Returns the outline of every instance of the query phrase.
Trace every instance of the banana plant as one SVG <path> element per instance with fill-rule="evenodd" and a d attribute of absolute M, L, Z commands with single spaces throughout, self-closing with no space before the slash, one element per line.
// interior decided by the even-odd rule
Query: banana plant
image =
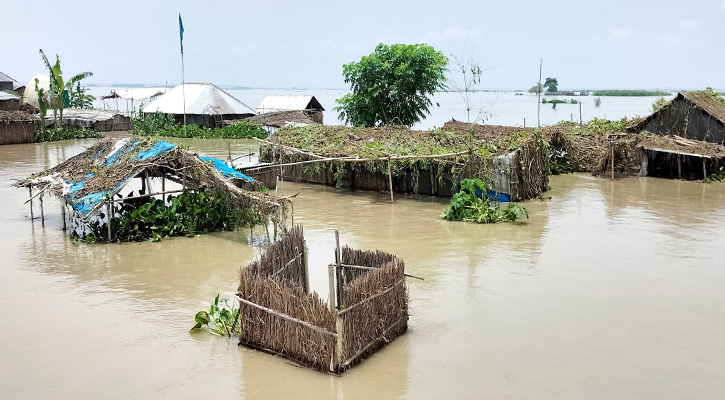
<path fill-rule="evenodd" d="M 76 83 L 83 79 L 93 76 L 93 72 L 84 72 L 77 74 L 70 78 L 67 83 L 64 80 L 59 57 L 56 53 L 56 62 L 52 66 L 43 51 L 39 48 L 39 52 L 46 67 L 49 71 L 50 85 L 50 106 L 53 111 L 56 127 L 62 127 L 63 117 L 63 110 L 65 106 L 65 97 L 64 93 L 67 89 L 69 93 L 73 90 L 72 86 Z M 60 123 L 58 117 L 60 117 Z"/>

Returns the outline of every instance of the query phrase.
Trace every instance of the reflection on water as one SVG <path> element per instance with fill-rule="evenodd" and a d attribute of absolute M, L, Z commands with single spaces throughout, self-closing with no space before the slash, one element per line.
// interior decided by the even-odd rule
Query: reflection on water
<path fill-rule="evenodd" d="M 410 331 L 340 378 L 293 366 L 281 358 L 238 347 L 235 340 L 188 332 L 196 312 L 207 307 L 216 294 L 233 295 L 240 267 L 259 256 L 265 235 L 262 230 L 244 230 L 146 243 L 95 245 L 71 242 L 61 231 L 60 207 L 53 199 L 46 200 L 46 225 L 28 221 L 27 192 L 9 186 L 15 181 L 81 152 L 90 140 L 60 143 L 0 146 L 0 252 L 0 310 L 4 316 L 0 336 L 0 398 L 97 398 L 222 396 L 232 398 L 481 398 L 654 398 L 713 397 L 725 391 L 722 373 L 725 368 L 725 317 L 724 266 L 725 185 L 636 178 L 612 181 L 581 175 L 551 177 L 551 200 L 526 202 L 532 218 L 521 223 L 484 226 L 440 220 L 446 200 L 397 195 L 395 204 L 389 204 L 385 193 L 355 192 L 284 182 L 279 194 L 299 194 L 295 199 L 295 222 L 303 223 L 309 248 L 312 287 L 326 297 L 327 264 L 333 260 L 334 230 L 340 230 L 342 242 L 356 248 L 385 250 L 404 258 L 408 271 L 426 281 L 410 280 Z M 171 139 L 203 154 L 224 158 L 257 150 L 253 141 Z"/>

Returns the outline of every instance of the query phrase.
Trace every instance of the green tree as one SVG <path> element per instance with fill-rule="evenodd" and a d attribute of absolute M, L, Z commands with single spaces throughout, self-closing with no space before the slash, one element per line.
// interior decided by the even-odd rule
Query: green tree
<path fill-rule="evenodd" d="M 41 48 L 39 52 L 44 63 L 49 70 L 50 86 L 49 94 L 50 98 L 50 107 L 53 111 L 56 127 L 62 127 L 63 115 L 63 111 L 65 107 L 65 96 L 66 89 L 70 94 L 73 90 L 72 86 L 83 79 L 92 76 L 93 72 L 85 72 L 77 74 L 70 78 L 67 83 L 64 80 L 59 57 L 56 53 L 56 61 L 52 66 Z M 60 118 L 60 124 L 58 123 Z"/>
<path fill-rule="evenodd" d="M 537 94 L 542 92 L 543 85 L 537 83 L 528 90 L 529 93 L 533 93 Z"/>
<path fill-rule="evenodd" d="M 445 88 L 448 59 L 444 54 L 425 44 L 408 45 L 400 44 L 390 46 L 380 43 L 372 54 L 365 56 L 358 62 L 351 62 L 343 66 L 343 74 L 346 83 L 351 84 L 351 92 L 336 101 L 341 105 L 334 109 L 339 112 L 339 119 L 347 124 L 364 127 L 375 127 L 390 124 L 396 124 L 410 126 L 418 122 L 430 113 L 429 108 L 432 104 L 429 97 L 438 90 Z"/>
<path fill-rule="evenodd" d="M 554 92 L 558 91 L 558 82 L 557 78 L 555 78 L 547 77 L 543 86 L 546 87 L 546 92 Z"/>

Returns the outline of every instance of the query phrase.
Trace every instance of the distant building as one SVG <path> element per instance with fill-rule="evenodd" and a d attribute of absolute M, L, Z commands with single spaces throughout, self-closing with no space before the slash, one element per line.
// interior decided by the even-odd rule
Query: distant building
<path fill-rule="evenodd" d="M 13 90 L 14 83 L 16 82 L 14 79 L 1 72 L 0 73 L 0 91 L 9 90 Z"/>
<path fill-rule="evenodd" d="M 303 111 L 315 122 L 319 124 L 323 124 L 323 112 L 325 110 L 316 98 L 310 95 L 276 95 L 272 96 L 267 96 L 255 110 L 261 114 L 270 112 L 291 111 Z"/>
<path fill-rule="evenodd" d="M 222 121 L 227 120 L 247 118 L 256 114 L 253 109 L 223 90 L 212 84 L 206 83 L 186 83 L 182 85 L 178 85 L 144 107 L 143 114 L 156 113 L 172 114 L 177 122 L 183 122 L 185 109 L 187 124 L 195 124 L 199 126 L 212 128 L 222 126 Z"/>
<path fill-rule="evenodd" d="M 725 105 L 704 91 L 692 91 L 683 93 L 678 93 L 676 97 L 658 110 L 638 123 L 627 128 L 631 132 L 639 132 L 644 131 L 661 135 L 675 135 L 687 138 L 721 144 L 725 144 Z"/>
<path fill-rule="evenodd" d="M 0 92 L 0 111 L 15 111 L 19 110 L 20 102 L 20 97 L 1 91 Z"/>

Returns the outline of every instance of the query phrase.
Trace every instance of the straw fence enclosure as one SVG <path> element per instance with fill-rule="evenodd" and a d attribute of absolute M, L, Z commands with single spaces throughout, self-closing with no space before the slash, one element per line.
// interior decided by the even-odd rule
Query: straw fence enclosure
<path fill-rule="evenodd" d="M 241 271 L 237 296 L 240 302 L 239 323 L 241 328 L 240 344 L 287 358 L 314 369 L 340 373 L 364 359 L 407 330 L 408 302 L 403 261 L 393 255 L 378 251 L 361 251 L 337 247 L 335 254 L 336 262 L 328 267 L 331 301 L 327 304 L 314 292 L 310 293 L 306 246 L 301 226 L 295 226 L 281 239 L 271 246 L 259 260 L 251 263 Z"/>

